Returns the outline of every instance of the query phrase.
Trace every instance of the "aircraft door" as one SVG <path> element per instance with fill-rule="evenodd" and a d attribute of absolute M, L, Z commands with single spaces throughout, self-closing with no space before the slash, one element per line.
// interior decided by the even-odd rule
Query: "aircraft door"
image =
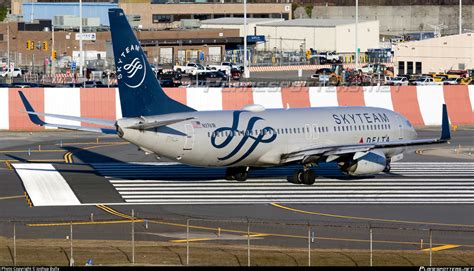
<path fill-rule="evenodd" d="M 186 135 L 184 145 L 183 150 L 191 150 L 193 149 L 194 141 L 194 127 L 191 125 L 193 124 L 185 124 L 185 131 Z"/>
<path fill-rule="evenodd" d="M 403 127 L 401 118 L 397 116 L 398 124 L 398 139 L 401 140 L 403 139 Z"/>

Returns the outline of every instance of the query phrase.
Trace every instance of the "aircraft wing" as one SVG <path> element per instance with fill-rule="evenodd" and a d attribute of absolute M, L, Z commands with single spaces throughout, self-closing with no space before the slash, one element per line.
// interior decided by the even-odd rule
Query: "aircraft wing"
<path fill-rule="evenodd" d="M 443 105 L 442 129 L 440 138 L 408 140 L 401 140 L 389 142 L 358 144 L 335 145 L 329 146 L 316 146 L 313 148 L 309 148 L 292 152 L 282 156 L 282 163 L 300 162 L 304 163 L 311 162 L 330 162 L 336 160 L 342 156 L 353 156 L 353 159 L 357 159 L 365 155 L 369 150 L 391 148 L 406 147 L 424 145 L 437 144 L 446 143 L 451 137 L 450 132 L 448 115 L 446 105 Z"/>
<path fill-rule="evenodd" d="M 35 124 L 41 126 L 57 128 L 72 130 L 101 133 L 108 134 L 116 134 L 116 130 L 112 128 L 103 128 L 89 127 L 70 125 L 56 124 L 48 123 L 40 119 L 38 116 L 46 116 L 53 117 L 61 119 L 78 121 L 90 123 L 97 124 L 110 127 L 114 127 L 115 123 L 114 121 L 105 120 L 92 118 L 84 118 L 72 116 L 61 115 L 55 114 L 41 113 L 35 112 L 33 108 L 27 99 L 22 91 L 19 92 L 20 97 L 31 121 Z"/>

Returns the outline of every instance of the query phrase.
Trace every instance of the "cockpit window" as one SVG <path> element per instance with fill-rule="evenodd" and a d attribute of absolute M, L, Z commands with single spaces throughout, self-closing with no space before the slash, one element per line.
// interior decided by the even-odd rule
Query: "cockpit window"
<path fill-rule="evenodd" d="M 409 127 L 413 127 L 409 120 L 406 120 L 406 122 Z"/>

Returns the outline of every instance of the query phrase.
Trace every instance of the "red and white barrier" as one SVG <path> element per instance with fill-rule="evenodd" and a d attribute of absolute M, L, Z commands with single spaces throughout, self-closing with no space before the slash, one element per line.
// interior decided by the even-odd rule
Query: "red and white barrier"
<path fill-rule="evenodd" d="M 252 72 L 259 72 L 280 71 L 287 71 L 308 70 L 315 70 L 323 68 L 331 68 L 331 64 L 326 64 L 324 65 L 300 65 L 278 66 L 253 66 L 249 67 L 249 71 Z M 344 68 L 355 69 L 355 63 L 344 63 L 342 64 Z M 392 67 L 394 63 L 384 63 L 384 65 L 388 67 Z M 361 66 L 366 64 L 361 63 Z"/>
<path fill-rule="evenodd" d="M 260 104 L 267 108 L 294 108 L 332 106 L 347 106 L 352 105 L 381 107 L 399 112 L 410 120 L 415 126 L 434 125 L 440 125 L 441 119 L 441 104 L 447 103 L 451 123 L 457 125 L 474 125 L 474 86 L 424 86 L 420 87 L 410 86 L 397 87 L 381 86 L 368 87 L 316 87 L 232 88 L 166 88 L 165 92 L 172 98 L 188 105 L 198 110 L 232 110 L 239 109 L 249 104 Z M 114 88 L 44 88 L 14 89 L 0 88 L 0 129 L 19 130 L 39 130 L 44 129 L 31 123 L 24 109 L 18 94 L 19 89 L 23 91 L 30 101 L 35 110 L 48 113 L 114 120 L 122 117 L 118 90 Z M 47 117 L 45 121 L 75 125 L 80 123 L 73 121 L 66 121 Z"/>

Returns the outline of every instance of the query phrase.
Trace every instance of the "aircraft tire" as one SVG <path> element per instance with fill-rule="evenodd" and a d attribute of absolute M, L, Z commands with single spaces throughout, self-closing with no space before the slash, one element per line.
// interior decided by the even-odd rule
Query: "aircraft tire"
<path fill-rule="evenodd" d="M 303 178 L 303 182 L 302 183 L 306 185 L 313 185 L 315 183 L 316 175 L 314 171 L 312 170 L 306 170 L 308 171 L 304 172 Z"/>
<path fill-rule="evenodd" d="M 299 170 L 298 170 L 294 172 L 293 177 L 293 183 L 297 184 L 301 184 L 305 181 L 304 180 L 305 173 L 303 169 Z"/>
<path fill-rule="evenodd" d="M 235 173 L 234 177 L 236 181 L 242 182 L 247 180 L 248 176 L 248 172 L 239 172 Z"/>

